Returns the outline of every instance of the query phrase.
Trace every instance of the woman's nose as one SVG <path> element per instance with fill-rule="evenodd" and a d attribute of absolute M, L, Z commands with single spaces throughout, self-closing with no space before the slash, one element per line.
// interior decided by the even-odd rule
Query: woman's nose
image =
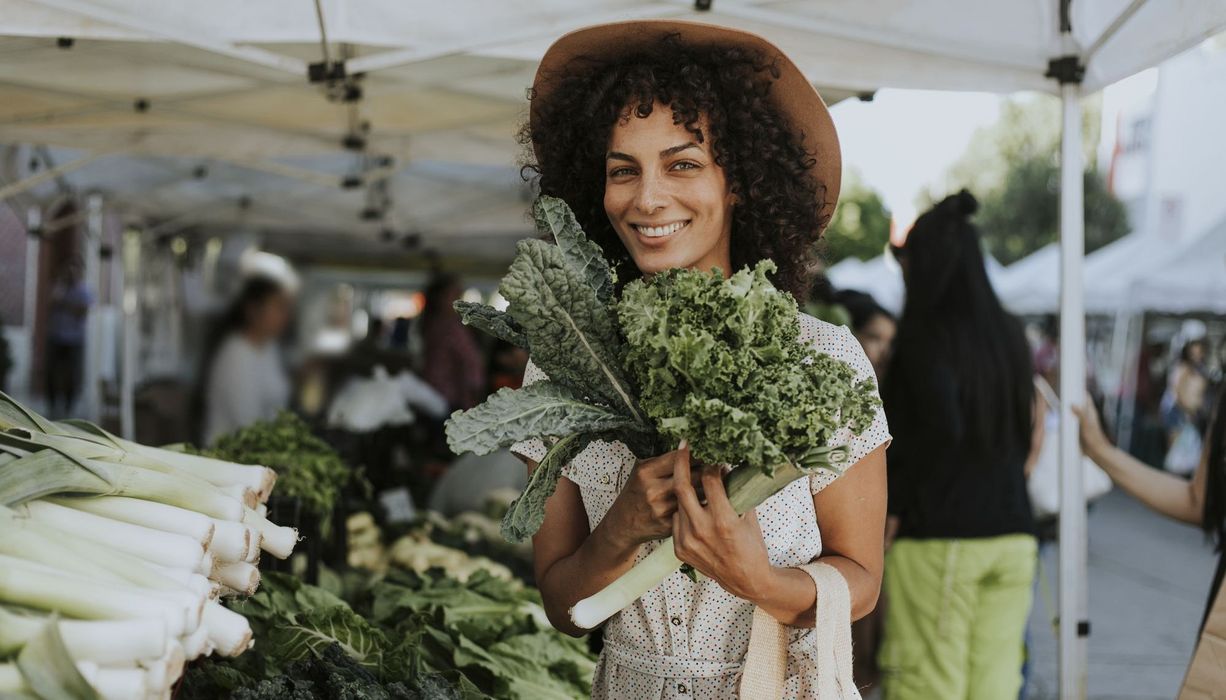
<path fill-rule="evenodd" d="M 667 202 L 668 194 L 665 186 L 659 177 L 652 175 L 647 175 L 640 178 L 640 185 L 636 194 L 635 207 L 641 214 L 650 215 L 664 207 Z"/>

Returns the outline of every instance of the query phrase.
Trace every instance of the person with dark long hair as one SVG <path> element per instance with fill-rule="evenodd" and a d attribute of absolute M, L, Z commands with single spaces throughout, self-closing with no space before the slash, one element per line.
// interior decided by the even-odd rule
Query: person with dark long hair
<path fill-rule="evenodd" d="M 254 276 L 246 280 L 213 334 L 205 359 L 205 373 L 202 378 L 203 396 L 203 443 L 209 445 L 218 437 L 260 420 L 269 420 L 289 404 L 290 386 L 278 345 L 291 320 L 293 302 L 289 293 L 282 284 L 265 276 Z"/>
<path fill-rule="evenodd" d="M 1201 527 L 1214 544 L 1219 557 L 1202 624 L 1202 628 L 1226 577 L 1226 391 L 1220 391 L 1212 412 L 1206 438 L 1198 465 L 1191 479 L 1149 466 L 1113 445 L 1102 430 L 1097 412 L 1092 402 L 1087 399 L 1082 406 L 1072 406 L 1080 421 L 1080 439 L 1084 453 L 1103 469 L 1117 485 L 1150 508 L 1168 517 L 1192 525 Z"/>
<path fill-rule="evenodd" d="M 1005 311 L 988 281 L 978 234 L 970 219 L 978 204 L 965 190 L 942 201 L 918 219 L 902 247 L 895 250 L 905 278 L 906 301 L 883 391 L 886 412 L 895 440 L 888 451 L 889 509 L 896 537 L 886 557 L 884 591 L 889 601 L 880 661 L 885 700 L 1001 700 L 1017 698 L 1022 681 L 1023 635 L 1031 604 L 1038 548 L 1025 477 L 1035 433 L 1031 354 L 1020 322 Z"/>

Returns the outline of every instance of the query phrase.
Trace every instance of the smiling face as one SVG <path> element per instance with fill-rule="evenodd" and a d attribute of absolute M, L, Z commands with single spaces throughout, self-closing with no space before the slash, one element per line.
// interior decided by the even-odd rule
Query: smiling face
<path fill-rule="evenodd" d="M 698 123 L 705 137 L 700 144 L 683 124 L 673 124 L 673 110 L 656 102 L 647 118 L 632 116 L 617 123 L 611 133 L 606 161 L 604 207 L 611 225 L 642 274 L 649 275 L 672 268 L 721 269 L 726 276 L 731 268 L 730 247 L 734 195 L 730 193 L 724 169 L 715 163 L 705 118 Z"/>

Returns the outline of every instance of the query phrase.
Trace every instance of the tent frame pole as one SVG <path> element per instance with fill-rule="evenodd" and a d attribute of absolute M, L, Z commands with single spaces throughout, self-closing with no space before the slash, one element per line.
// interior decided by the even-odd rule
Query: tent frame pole
<path fill-rule="evenodd" d="M 1086 381 L 1086 357 L 1083 273 L 1084 241 L 1084 192 L 1081 124 L 1082 114 L 1080 80 L 1061 80 L 1063 119 L 1061 150 L 1060 243 L 1061 255 L 1060 278 L 1060 390 L 1061 400 L 1059 442 L 1060 471 L 1059 570 L 1059 671 L 1061 700 L 1085 700 L 1087 691 L 1087 644 L 1090 631 L 1088 617 L 1086 549 L 1086 507 L 1083 490 L 1082 457 L 1079 441 L 1079 427 L 1070 407 L 1084 401 Z"/>

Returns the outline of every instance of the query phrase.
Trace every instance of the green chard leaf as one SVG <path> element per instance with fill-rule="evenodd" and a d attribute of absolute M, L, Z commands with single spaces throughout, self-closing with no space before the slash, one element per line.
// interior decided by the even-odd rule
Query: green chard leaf
<path fill-rule="evenodd" d="M 526 240 L 519 243 L 518 254 L 500 287 L 500 293 L 511 303 L 507 311 L 523 328 L 533 353 L 533 360 L 552 380 L 570 387 L 586 397 L 615 406 L 641 424 L 642 418 L 633 391 L 622 370 L 619 352 L 621 343 L 612 311 L 580 275 L 567 263 L 558 247 L 539 240 Z"/>
<path fill-rule="evenodd" d="M 608 432 L 634 429 L 637 425 L 631 418 L 610 408 L 593 404 L 566 387 L 551 381 L 541 381 L 520 389 L 502 388 L 483 403 L 469 410 L 455 412 L 447 423 L 446 430 L 449 446 L 457 455 L 468 450 L 478 454 L 486 454 L 520 441 L 540 437 L 558 437 L 583 432 Z"/>
<path fill-rule="evenodd" d="M 308 609 L 296 614 L 289 620 L 281 622 L 269 629 L 267 644 L 276 649 L 278 657 L 285 661 L 294 661 L 312 654 L 321 655 L 324 649 L 335 643 L 350 657 L 363 666 L 375 671 L 381 669 L 383 650 L 389 645 L 384 633 L 346 606 L 338 606 L 328 608 Z"/>
<path fill-rule="evenodd" d="M 597 436 L 586 434 L 573 434 L 560 439 L 551 447 L 531 476 L 522 494 L 511 505 L 502 522 L 502 534 L 508 541 L 521 542 L 535 534 L 543 522 L 545 503 L 554 492 L 563 467 L 584 450 Z"/>
<path fill-rule="evenodd" d="M 600 247 L 586 237 L 569 206 L 560 198 L 541 196 L 534 202 L 533 212 L 539 231 L 552 235 L 566 262 L 586 280 L 601 302 L 608 302 L 612 299 L 614 288 L 613 275 Z"/>
<path fill-rule="evenodd" d="M 521 348 L 528 348 L 527 339 L 518 323 L 509 315 L 485 304 L 459 300 L 452 305 L 461 318 L 462 322 L 496 338 L 500 339 Z"/>

